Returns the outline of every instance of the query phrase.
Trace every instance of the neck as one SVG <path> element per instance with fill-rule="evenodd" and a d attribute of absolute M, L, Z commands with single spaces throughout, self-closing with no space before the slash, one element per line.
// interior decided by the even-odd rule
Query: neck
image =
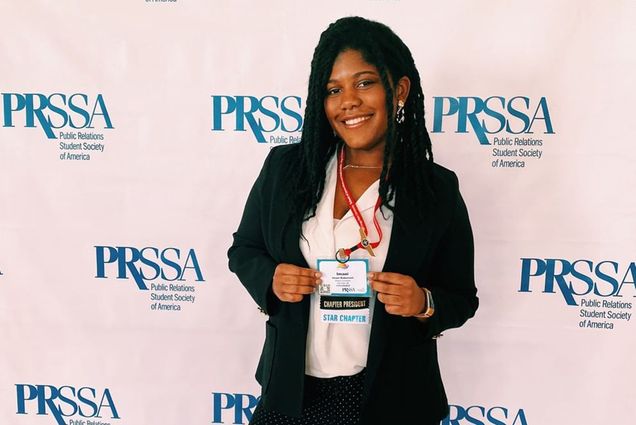
<path fill-rule="evenodd" d="M 376 146 L 369 150 L 353 149 L 345 145 L 345 164 L 356 165 L 354 166 L 377 167 L 382 168 L 384 156 L 384 143 Z"/>

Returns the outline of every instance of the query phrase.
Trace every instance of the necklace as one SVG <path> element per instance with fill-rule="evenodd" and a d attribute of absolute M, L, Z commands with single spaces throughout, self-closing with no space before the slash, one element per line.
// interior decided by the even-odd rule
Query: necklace
<path fill-rule="evenodd" d="M 360 242 L 350 248 L 341 248 L 336 252 L 335 257 L 338 262 L 343 264 L 349 261 L 351 253 L 361 248 L 367 250 L 370 256 L 375 256 L 373 249 L 379 245 L 382 239 L 382 232 L 379 224 L 377 220 L 376 213 L 382 203 L 382 198 L 378 195 L 373 213 L 373 223 L 378 234 L 378 239 L 375 243 L 368 240 L 368 230 L 365 222 L 358 208 L 356 203 L 353 199 L 346 184 L 343 174 L 345 156 L 344 147 L 342 147 L 338 156 L 338 180 L 341 186 L 344 196 L 355 219 L 359 226 L 360 238 Z M 381 168 L 379 167 L 368 167 L 371 168 Z"/>
<path fill-rule="evenodd" d="M 358 169 L 379 169 L 383 167 L 381 166 L 370 166 L 360 165 L 348 164 L 344 166 L 343 169 L 351 168 Z"/>

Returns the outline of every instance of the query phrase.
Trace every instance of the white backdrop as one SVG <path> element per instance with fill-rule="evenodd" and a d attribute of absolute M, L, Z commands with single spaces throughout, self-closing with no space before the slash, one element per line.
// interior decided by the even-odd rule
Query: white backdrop
<path fill-rule="evenodd" d="M 340 16 L 360 15 L 389 24 L 411 48 L 421 74 L 436 161 L 457 172 L 470 214 L 476 241 L 476 276 L 481 305 L 476 317 L 460 329 L 446 332 L 439 344 L 442 370 L 452 410 L 444 425 L 492 424 L 519 425 L 632 425 L 636 419 L 635 393 L 636 233 L 636 152 L 631 105 L 636 94 L 635 7 L 631 1 L 451 1 L 364 0 L 307 2 L 287 1 L 92 1 L 0 0 L 0 243 L 0 424 L 103 425 L 245 423 L 260 391 L 253 377 L 262 341 L 264 318 L 227 266 L 226 253 L 249 190 L 270 147 L 300 135 L 296 128 L 304 106 L 310 59 L 321 32 Z M 250 127 L 250 117 L 261 122 L 265 144 Z M 530 140 L 531 146 L 514 144 L 516 138 Z M 524 161 L 511 168 L 500 161 Z"/>

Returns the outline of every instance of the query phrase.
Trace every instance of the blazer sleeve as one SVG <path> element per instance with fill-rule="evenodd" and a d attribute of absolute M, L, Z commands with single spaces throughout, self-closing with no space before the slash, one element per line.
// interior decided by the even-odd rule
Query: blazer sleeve
<path fill-rule="evenodd" d="M 452 173 L 450 220 L 441 237 L 434 255 L 429 279 L 430 285 L 426 285 L 431 291 L 435 307 L 435 314 L 425 322 L 423 327 L 426 337 L 430 338 L 439 334 L 447 329 L 459 327 L 475 314 L 479 304 L 474 278 L 474 240 L 466 206 L 459 191 L 459 186 L 456 175 Z"/>
<path fill-rule="evenodd" d="M 236 274 L 251 296 L 263 312 L 271 315 L 276 303 L 272 288 L 272 280 L 277 263 L 269 253 L 264 235 L 264 199 L 263 192 L 266 188 L 270 177 L 272 158 L 276 149 L 272 149 L 266 159 L 260 173 L 249 194 L 238 229 L 233 235 L 233 245 L 228 249 L 229 269 Z"/>

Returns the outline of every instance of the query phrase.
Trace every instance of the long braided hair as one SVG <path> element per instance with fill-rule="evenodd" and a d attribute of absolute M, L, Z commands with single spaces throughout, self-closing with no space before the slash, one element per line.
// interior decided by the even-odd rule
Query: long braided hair
<path fill-rule="evenodd" d="M 386 105 L 388 124 L 383 167 L 380 178 L 379 192 L 383 207 L 392 208 L 389 204 L 394 198 L 397 190 L 408 193 L 413 206 L 423 213 L 432 198 L 430 182 L 430 173 L 433 157 L 430 138 L 425 126 L 424 115 L 424 97 L 421 87 L 420 78 L 410 51 L 400 38 L 386 25 L 359 17 L 345 17 L 334 22 L 322 33 L 312 59 L 302 136 L 297 159 L 289 170 L 288 178 L 295 184 L 291 194 L 293 207 L 292 215 L 306 219 L 315 215 L 317 205 L 323 194 L 327 163 L 341 143 L 334 134 L 324 112 L 324 100 L 327 94 L 327 82 L 338 54 L 349 49 L 359 51 L 367 62 L 375 66 L 379 71 L 386 95 Z M 410 92 L 404 106 L 405 120 L 399 125 L 393 118 L 393 88 L 402 76 L 407 76 L 411 83 Z"/>

